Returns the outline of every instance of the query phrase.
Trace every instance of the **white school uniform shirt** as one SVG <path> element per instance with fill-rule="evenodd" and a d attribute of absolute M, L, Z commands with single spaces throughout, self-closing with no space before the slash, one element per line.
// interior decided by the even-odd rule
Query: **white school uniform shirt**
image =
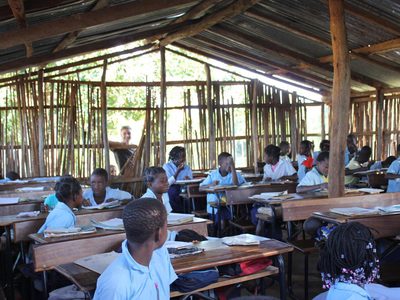
<path fill-rule="evenodd" d="M 296 171 L 290 162 L 289 161 L 280 159 L 277 163 L 274 171 L 271 164 L 266 164 L 264 167 L 264 172 L 263 181 L 267 178 L 271 178 L 273 180 L 277 180 L 282 177 L 285 176 L 290 176 L 296 173 Z"/>
<path fill-rule="evenodd" d="M 326 300 L 336 300 L 340 299 L 347 300 L 371 300 L 373 299 L 369 293 L 366 290 L 359 286 L 355 284 L 346 283 L 342 282 L 336 282 L 329 290 L 327 295 Z"/>
<path fill-rule="evenodd" d="M 169 198 L 168 193 L 164 193 L 162 196 L 162 200 L 168 214 L 172 211 L 172 208 L 169 202 Z M 146 193 L 140 198 L 148 198 L 157 199 L 156 195 L 154 193 L 151 189 L 147 188 Z M 177 235 L 177 232 L 168 230 L 168 235 L 167 240 L 170 241 L 174 241 Z"/>
<path fill-rule="evenodd" d="M 217 169 L 210 172 L 206 179 L 205 179 L 200 183 L 200 187 L 212 184 L 215 181 L 219 181 L 219 185 L 233 185 L 232 174 L 231 172 L 226 175 L 227 176 L 222 176 L 219 171 L 219 169 Z M 214 202 L 218 202 L 218 197 L 220 197 L 225 193 L 207 193 L 207 212 L 212 215 L 212 209 L 209 203 Z M 238 184 L 240 185 L 246 182 L 246 181 L 239 172 L 237 172 Z"/>
<path fill-rule="evenodd" d="M 291 163 L 292 162 L 290 157 L 287 155 L 284 155 L 280 156 L 280 159 L 287 161 Z"/>
<path fill-rule="evenodd" d="M 305 166 L 302 164 L 307 158 L 307 156 L 305 155 L 298 154 L 297 158 L 298 166 L 298 176 L 299 182 L 303 179 L 306 174 L 307 170 Z"/>
<path fill-rule="evenodd" d="M 129 193 L 125 191 L 117 189 L 114 189 L 108 186 L 105 188 L 106 192 L 105 198 L 103 203 L 110 199 L 118 200 L 122 200 L 131 199 L 132 195 Z M 84 191 L 83 196 L 84 199 L 88 199 L 90 202 L 91 206 L 95 206 L 98 205 L 95 200 L 94 197 L 93 191 L 91 188 Z"/>
<path fill-rule="evenodd" d="M 129 252 L 126 239 L 122 244 L 122 254 L 110 264 L 97 281 L 97 285 L 94 297 L 94 300 L 148 300 L 158 300 L 170 299 L 170 285 L 178 278 L 172 266 L 168 252 L 165 246 L 153 251 L 149 266 L 144 266 L 135 261 Z"/>
<path fill-rule="evenodd" d="M 387 191 L 388 193 L 395 192 L 400 192 L 400 178 L 396 178 L 398 179 L 390 179 L 388 182 L 388 186 Z M 392 162 L 388 170 L 387 171 L 388 174 L 394 174 L 399 175 L 400 173 L 400 158 L 398 158 L 398 159 Z"/>
<path fill-rule="evenodd" d="M 46 229 L 51 228 L 70 228 L 75 226 L 76 222 L 76 217 L 72 210 L 64 203 L 62 202 L 58 202 L 54 209 L 51 211 L 47 217 L 45 222 L 39 230 L 38 233 L 43 233 Z"/>
<path fill-rule="evenodd" d="M 186 164 L 185 164 L 183 169 L 181 170 L 176 179 L 174 176 L 177 170 L 177 167 L 171 160 L 163 165 L 163 168 L 166 172 L 168 180 L 169 185 L 175 184 L 174 183 L 178 180 L 183 180 L 186 178 L 184 177 L 188 177 L 192 180 L 193 176 L 191 168 Z"/>
<path fill-rule="evenodd" d="M 299 186 L 312 186 L 322 184 L 328 182 L 328 179 L 317 170 L 316 167 L 314 167 L 308 172 L 300 182 L 298 185 Z"/>

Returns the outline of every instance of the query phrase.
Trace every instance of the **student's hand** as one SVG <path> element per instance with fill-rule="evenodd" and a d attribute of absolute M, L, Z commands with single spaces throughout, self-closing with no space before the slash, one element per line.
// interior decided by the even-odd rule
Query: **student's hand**
<path fill-rule="evenodd" d="M 215 186 L 219 184 L 219 182 L 220 181 L 216 180 L 212 182 L 210 186 Z"/>
<path fill-rule="evenodd" d="M 84 199 L 82 203 L 82 206 L 91 206 L 90 201 L 88 199 Z"/>
<path fill-rule="evenodd" d="M 235 167 L 233 157 L 231 156 L 230 155 L 227 159 L 228 162 L 230 167 L 233 168 Z"/>

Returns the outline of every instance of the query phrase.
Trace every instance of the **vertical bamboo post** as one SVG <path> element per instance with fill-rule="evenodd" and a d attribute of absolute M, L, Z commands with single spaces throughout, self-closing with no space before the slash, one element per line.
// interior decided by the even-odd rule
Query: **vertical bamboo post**
<path fill-rule="evenodd" d="M 211 76 L 210 67 L 209 65 L 205 65 L 206 78 L 207 92 L 207 110 L 208 114 L 209 136 L 209 168 L 212 169 L 216 168 L 216 142 L 215 127 L 213 115 L 214 111 L 214 107 L 212 99 L 211 82 Z"/>
<path fill-rule="evenodd" d="M 323 103 L 321 105 L 321 138 L 322 140 L 326 138 L 325 120 L 325 107 L 324 100 L 326 99 L 323 99 Z"/>
<path fill-rule="evenodd" d="M 107 59 L 105 59 L 103 63 L 103 69 L 100 88 L 101 90 L 101 117 L 102 121 L 101 125 L 102 131 L 102 136 L 104 151 L 105 164 L 105 168 L 109 174 L 110 172 L 110 167 L 109 146 L 107 128 L 107 94 L 106 79 L 107 63 Z"/>
<path fill-rule="evenodd" d="M 257 122 L 257 98 L 258 84 L 258 80 L 256 79 L 252 81 L 253 87 L 252 95 L 251 116 L 252 127 L 251 125 L 252 132 L 253 152 L 253 159 L 254 173 L 257 174 L 258 172 L 258 132 L 257 127 L 258 129 Z"/>
<path fill-rule="evenodd" d="M 145 143 L 145 167 L 149 167 L 150 166 L 151 140 L 151 91 L 150 87 L 146 87 L 146 111 L 145 124 L 146 128 L 145 132 L 146 136 Z"/>
<path fill-rule="evenodd" d="M 383 91 L 381 89 L 377 89 L 376 92 L 376 124 L 377 144 L 376 160 L 381 160 L 382 158 L 383 138 L 382 121 L 383 106 L 384 98 L 384 96 Z"/>
<path fill-rule="evenodd" d="M 329 0 L 330 22 L 330 27 L 332 43 L 333 57 L 334 74 L 332 94 L 332 124 L 335 124 L 335 130 L 331 130 L 331 142 L 329 167 L 329 197 L 339 197 L 344 195 L 344 157 L 346 138 L 348 131 L 348 122 L 350 99 L 350 72 L 349 56 L 347 44 L 347 37 L 345 24 L 344 7 L 344 0 Z"/>
<path fill-rule="evenodd" d="M 43 87 L 44 89 L 43 82 L 43 70 L 42 68 L 39 72 L 38 77 L 38 106 L 39 112 L 38 117 L 39 139 L 38 143 L 39 167 L 39 175 L 41 176 L 45 176 L 46 174 L 45 162 L 44 151 L 45 138 L 44 117 L 44 94 Z"/>
<path fill-rule="evenodd" d="M 165 105 L 167 100 L 166 97 L 166 77 L 165 54 L 165 48 L 161 46 L 160 50 L 161 74 L 160 73 L 161 78 L 160 83 L 160 104 L 159 115 L 160 137 L 160 147 L 159 152 L 160 156 L 159 158 L 161 166 L 165 163 L 166 155 L 166 122 Z"/>

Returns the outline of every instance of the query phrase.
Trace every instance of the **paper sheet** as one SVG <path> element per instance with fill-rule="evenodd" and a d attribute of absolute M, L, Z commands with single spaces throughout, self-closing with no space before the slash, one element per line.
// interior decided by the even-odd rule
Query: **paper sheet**
<path fill-rule="evenodd" d="M 88 206 L 82 206 L 83 209 L 98 209 L 111 208 L 115 207 L 120 206 L 120 201 L 118 200 L 114 200 L 116 201 L 106 202 L 98 205 Z"/>
<path fill-rule="evenodd" d="M 191 222 L 193 221 L 194 215 L 192 214 L 187 214 L 173 213 L 169 213 L 167 217 L 167 223 L 170 225 L 174 225 Z"/>
<path fill-rule="evenodd" d="M 104 229 L 109 230 L 124 230 L 123 221 L 121 218 L 115 218 L 104 221 L 100 221 L 91 220 L 91 222 L 95 227 Z"/>
<path fill-rule="evenodd" d="M 198 178 L 183 180 L 178 180 L 174 183 L 179 184 L 184 184 L 195 183 L 199 183 L 201 182 L 206 178 L 204 177 L 200 178 Z"/>
<path fill-rule="evenodd" d="M 15 204 L 17 204 L 19 201 L 19 197 L 1 197 L 0 200 L 0 205 Z"/>
<path fill-rule="evenodd" d="M 45 189 L 45 187 L 43 186 L 39 186 L 41 187 L 24 187 L 16 189 L 18 191 L 30 192 L 39 191 L 44 191 Z"/>
<path fill-rule="evenodd" d="M 173 241 L 166 241 L 164 245 L 168 250 L 168 248 L 177 249 L 191 247 L 193 246 L 193 243 L 189 242 Z"/>
<path fill-rule="evenodd" d="M 383 193 L 384 191 L 383 189 L 373 188 L 361 188 L 357 190 L 360 192 L 362 192 L 370 194 L 376 194 Z"/>
<path fill-rule="evenodd" d="M 240 245 L 244 246 L 249 245 L 258 245 L 263 241 L 269 240 L 269 238 L 267 238 L 250 234 L 242 234 L 236 236 L 226 237 L 222 238 L 222 242 L 227 245 L 231 246 Z"/>
<path fill-rule="evenodd" d="M 122 254 L 113 251 L 113 252 L 104 253 L 90 256 L 79 259 L 73 262 L 76 264 L 95 272 L 99 274 L 102 274 L 109 265 Z"/>
<path fill-rule="evenodd" d="M 347 207 L 349 208 L 333 208 L 329 210 L 334 213 L 343 215 L 348 216 L 368 215 L 378 214 L 380 212 L 376 209 L 371 208 L 351 207 Z"/>

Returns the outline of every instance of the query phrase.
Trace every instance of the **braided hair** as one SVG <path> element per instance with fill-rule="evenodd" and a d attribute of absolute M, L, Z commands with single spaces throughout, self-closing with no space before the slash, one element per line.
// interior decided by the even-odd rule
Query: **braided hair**
<path fill-rule="evenodd" d="M 62 202 L 66 203 L 67 201 L 71 199 L 75 200 L 75 197 L 80 193 L 82 189 L 80 184 L 77 179 L 73 177 L 68 175 L 69 176 L 63 176 L 56 184 L 54 189 L 56 193 L 55 194 L 57 199 Z"/>
<path fill-rule="evenodd" d="M 130 202 L 123 210 L 122 218 L 128 241 L 134 243 L 142 243 L 146 241 L 161 228 L 165 225 L 167 217 L 167 213 L 163 204 L 158 200 L 150 198 L 141 198 Z M 156 234 L 156 242 L 158 238 Z"/>
<path fill-rule="evenodd" d="M 323 284 L 323 288 L 329 288 L 337 282 L 344 282 L 358 285 L 363 287 L 366 284 L 372 282 L 379 277 L 379 261 L 377 257 L 375 241 L 370 230 L 365 226 L 357 222 L 350 222 L 345 224 L 341 224 L 330 233 L 326 242 L 323 246 L 320 254 L 320 258 L 318 264 L 318 268 L 321 273 Z"/>
<path fill-rule="evenodd" d="M 173 160 L 178 160 L 182 154 L 185 154 L 185 148 L 181 146 L 174 146 L 169 153 L 169 160 L 175 161 Z"/>

